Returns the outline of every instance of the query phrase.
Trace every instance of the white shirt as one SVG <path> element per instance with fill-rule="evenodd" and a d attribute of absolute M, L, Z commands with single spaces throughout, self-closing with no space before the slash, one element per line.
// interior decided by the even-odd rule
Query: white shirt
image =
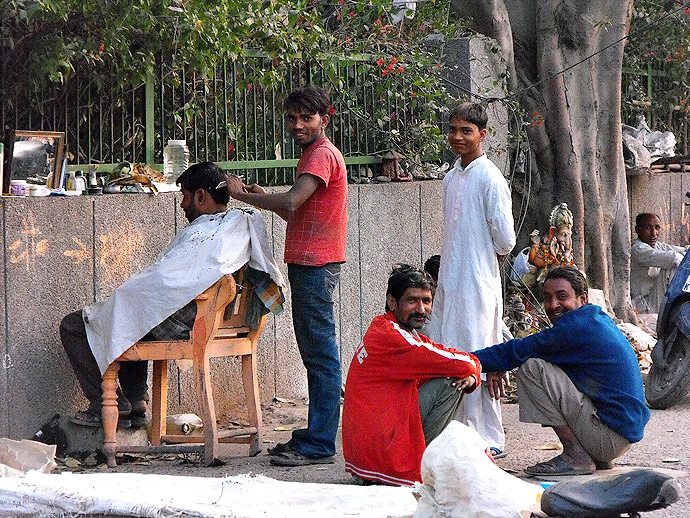
<path fill-rule="evenodd" d="M 630 292 L 634 305 L 640 313 L 657 313 L 671 278 L 688 248 L 672 245 L 657 241 L 654 248 L 637 238 L 633 243 L 631 250 Z"/>

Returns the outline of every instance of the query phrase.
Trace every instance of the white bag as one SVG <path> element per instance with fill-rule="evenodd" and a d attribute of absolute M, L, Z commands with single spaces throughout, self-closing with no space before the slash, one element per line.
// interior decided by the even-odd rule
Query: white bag
<path fill-rule="evenodd" d="M 505 472 L 494 463 L 487 452 L 489 445 L 477 432 L 457 421 L 451 421 L 444 431 L 429 444 L 423 456 L 421 470 L 423 483 L 414 489 L 419 498 L 415 518 L 512 518 L 529 517 L 532 510 L 539 510 L 539 503 L 543 490 L 541 486 L 529 483 Z"/>

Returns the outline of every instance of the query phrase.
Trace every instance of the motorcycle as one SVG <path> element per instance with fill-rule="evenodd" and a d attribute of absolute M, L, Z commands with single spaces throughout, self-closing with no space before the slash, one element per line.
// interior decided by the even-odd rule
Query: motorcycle
<path fill-rule="evenodd" d="M 670 283 L 660 307 L 656 330 L 658 340 L 651 353 L 652 364 L 645 383 L 645 395 L 648 405 L 654 409 L 666 409 L 679 402 L 684 398 L 690 388 L 690 248 L 679 266 Z M 690 190 L 685 195 L 690 199 Z"/>

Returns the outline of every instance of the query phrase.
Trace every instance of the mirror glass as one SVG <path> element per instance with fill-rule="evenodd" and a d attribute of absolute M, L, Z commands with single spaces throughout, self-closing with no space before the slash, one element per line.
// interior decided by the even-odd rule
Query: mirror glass
<path fill-rule="evenodd" d="M 3 176 L 3 194 L 8 193 L 11 180 L 28 180 L 34 183 L 41 183 L 51 188 L 58 188 L 62 182 L 65 133 L 61 132 L 15 130 L 8 132 L 6 137 Z"/>

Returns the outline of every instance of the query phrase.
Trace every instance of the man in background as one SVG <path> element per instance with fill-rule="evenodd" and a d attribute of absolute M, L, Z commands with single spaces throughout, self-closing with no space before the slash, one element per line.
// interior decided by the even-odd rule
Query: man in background
<path fill-rule="evenodd" d="M 631 261 L 630 288 L 633 305 L 640 314 L 657 314 L 662 300 L 672 277 L 683 258 L 688 247 L 681 247 L 665 243 L 658 240 L 661 229 L 661 222 L 659 217 L 652 213 L 639 213 L 636 218 L 635 231 L 638 237 L 633 243 L 631 249 Z"/>

